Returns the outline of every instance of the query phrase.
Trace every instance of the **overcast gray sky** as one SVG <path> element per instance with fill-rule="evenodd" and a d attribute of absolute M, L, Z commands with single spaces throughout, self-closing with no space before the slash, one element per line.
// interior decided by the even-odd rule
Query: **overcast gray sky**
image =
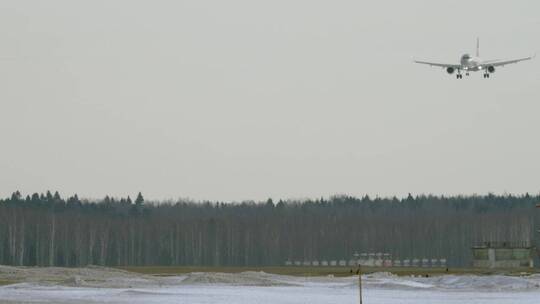
<path fill-rule="evenodd" d="M 5 196 L 18 189 L 25 193 L 58 190 L 64 195 L 76 193 L 84 197 L 123 196 L 141 191 L 150 199 L 189 197 L 195 199 L 230 200 L 318 197 L 339 194 L 363 195 L 450 194 L 540 192 L 540 69 L 539 60 L 500 68 L 492 78 L 484 81 L 480 72 L 460 82 L 440 69 L 412 64 L 414 58 L 456 63 L 464 52 L 474 53 L 476 36 L 482 37 L 482 56 L 492 59 L 527 56 L 540 50 L 540 1 L 444 1 L 422 0 L 396 1 L 257 1 L 253 0 L 203 1 L 93 1 L 1 1 L 0 13 L 0 195 Z"/>

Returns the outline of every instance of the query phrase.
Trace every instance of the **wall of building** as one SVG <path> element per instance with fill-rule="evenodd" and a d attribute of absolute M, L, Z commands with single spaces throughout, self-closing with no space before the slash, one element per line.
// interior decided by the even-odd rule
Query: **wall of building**
<path fill-rule="evenodd" d="M 530 248 L 491 248 L 486 247 L 482 248 L 473 248 L 473 267 L 484 268 L 508 268 L 529 267 L 533 267 L 533 250 Z"/>

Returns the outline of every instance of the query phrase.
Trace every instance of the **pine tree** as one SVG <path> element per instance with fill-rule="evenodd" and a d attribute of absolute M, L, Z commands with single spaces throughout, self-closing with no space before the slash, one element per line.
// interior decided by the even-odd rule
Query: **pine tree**
<path fill-rule="evenodd" d="M 135 205 L 138 206 L 142 207 L 142 206 L 144 203 L 144 199 L 141 193 L 142 192 L 139 192 L 135 201 Z"/>
<path fill-rule="evenodd" d="M 21 193 L 18 191 L 17 191 L 13 193 L 11 197 L 11 201 L 19 201 L 21 198 Z"/>
<path fill-rule="evenodd" d="M 134 215 L 141 215 L 143 212 L 144 199 L 141 193 L 142 192 L 139 192 L 135 200 L 135 204 L 131 207 L 130 213 Z M 129 200 L 130 200 L 129 196 L 128 199 Z"/>

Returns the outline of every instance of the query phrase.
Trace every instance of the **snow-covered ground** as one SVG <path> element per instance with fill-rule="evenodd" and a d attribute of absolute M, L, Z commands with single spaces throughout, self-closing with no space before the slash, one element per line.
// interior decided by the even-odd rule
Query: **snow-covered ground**
<path fill-rule="evenodd" d="M 162 278 L 143 276 L 115 270 L 94 268 L 89 269 L 69 270 L 55 268 L 45 280 L 39 280 L 0 287 L 0 303 L 127 303 L 131 304 L 144 303 L 237 303 L 241 304 L 264 303 L 358 303 L 357 277 L 340 278 L 326 277 L 294 277 L 268 274 L 260 272 L 248 272 L 236 274 L 210 273 L 194 273 L 182 276 Z M 411 277 L 399 277 L 386 273 L 378 273 L 363 277 L 364 289 L 364 303 L 390 304 L 395 303 L 421 303 L 465 304 L 540 303 L 540 274 L 526 277 L 448 275 L 429 278 Z M 73 276 L 63 280 L 59 280 L 63 275 Z M 11 268 L 12 276 L 19 268 Z M 24 271 L 35 271 L 30 268 Z"/>

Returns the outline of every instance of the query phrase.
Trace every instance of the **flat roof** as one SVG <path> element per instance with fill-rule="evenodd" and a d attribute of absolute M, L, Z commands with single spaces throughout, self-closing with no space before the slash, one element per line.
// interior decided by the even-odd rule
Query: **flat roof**
<path fill-rule="evenodd" d="M 534 249 L 535 247 L 529 242 L 485 242 L 483 243 L 472 246 L 472 249 L 485 249 L 489 248 L 496 249 Z"/>

